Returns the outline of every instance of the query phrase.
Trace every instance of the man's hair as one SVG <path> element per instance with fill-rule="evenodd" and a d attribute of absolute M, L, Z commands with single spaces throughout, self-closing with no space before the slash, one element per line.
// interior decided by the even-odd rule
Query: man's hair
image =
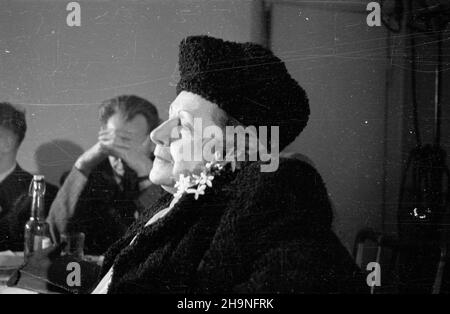
<path fill-rule="evenodd" d="M 25 116 L 25 112 L 17 109 L 11 104 L 7 102 L 0 102 L 0 126 L 4 128 L 9 130 L 17 136 L 17 147 L 21 144 L 25 136 L 27 128 Z"/>
<path fill-rule="evenodd" d="M 144 116 L 147 122 L 149 128 L 148 132 L 150 132 L 159 125 L 160 121 L 156 107 L 150 102 L 140 97 L 133 95 L 122 95 L 117 97 L 104 101 L 101 105 L 99 109 L 99 119 L 102 124 L 106 125 L 108 120 L 115 114 L 118 113 L 122 114 L 126 121 L 128 121 L 140 114 Z"/>

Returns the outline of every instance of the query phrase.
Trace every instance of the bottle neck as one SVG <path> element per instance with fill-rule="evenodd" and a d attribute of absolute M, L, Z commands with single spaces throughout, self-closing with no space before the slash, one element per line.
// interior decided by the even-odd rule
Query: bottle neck
<path fill-rule="evenodd" d="M 44 200 L 43 196 L 39 195 L 37 194 L 39 193 L 34 193 L 33 196 L 32 200 L 31 213 L 31 218 L 37 220 L 45 220 L 44 204 Z"/>

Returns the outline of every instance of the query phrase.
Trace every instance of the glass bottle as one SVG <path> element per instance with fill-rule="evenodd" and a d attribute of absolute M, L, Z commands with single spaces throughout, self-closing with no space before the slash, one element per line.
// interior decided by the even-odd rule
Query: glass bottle
<path fill-rule="evenodd" d="M 31 213 L 30 218 L 25 226 L 24 243 L 24 253 L 25 261 L 33 252 L 45 249 L 52 245 L 51 240 L 49 224 L 45 220 L 44 198 L 45 194 L 46 186 L 43 175 L 34 175 L 29 188 L 29 194 L 32 198 Z"/>

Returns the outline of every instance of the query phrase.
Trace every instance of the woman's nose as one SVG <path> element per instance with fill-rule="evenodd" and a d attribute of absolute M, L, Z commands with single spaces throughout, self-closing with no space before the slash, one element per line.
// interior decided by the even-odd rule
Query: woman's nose
<path fill-rule="evenodd" d="M 165 146 L 169 146 L 174 136 L 174 132 L 176 132 L 177 123 L 176 120 L 172 119 L 173 120 L 167 120 L 165 121 L 155 129 L 151 132 L 150 137 L 153 142 L 157 145 Z"/>

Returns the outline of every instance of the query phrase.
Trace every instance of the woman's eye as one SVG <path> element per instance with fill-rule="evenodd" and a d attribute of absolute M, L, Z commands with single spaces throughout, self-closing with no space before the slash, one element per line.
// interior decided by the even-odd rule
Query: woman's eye
<path fill-rule="evenodd" d="M 185 136 L 186 132 L 190 132 L 189 128 L 185 125 L 183 125 L 183 124 L 179 122 L 176 127 L 177 135 L 178 133 L 177 137 L 179 138 L 183 138 L 181 137 Z"/>
<path fill-rule="evenodd" d="M 179 124 L 180 131 L 181 130 L 187 131 L 191 132 L 192 131 L 191 127 L 187 124 L 183 123 L 180 119 Z"/>

